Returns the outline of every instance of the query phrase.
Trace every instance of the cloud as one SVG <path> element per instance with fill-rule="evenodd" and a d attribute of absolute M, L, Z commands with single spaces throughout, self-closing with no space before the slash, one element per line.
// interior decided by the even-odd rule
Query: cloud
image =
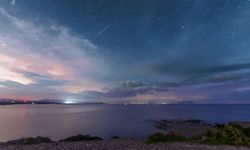
<path fill-rule="evenodd" d="M 102 91 L 105 86 L 101 83 L 95 82 L 90 79 L 82 77 L 81 79 L 76 80 L 68 82 L 66 82 L 66 83 L 62 85 L 58 85 L 50 86 L 50 88 L 55 89 L 58 91 L 68 93 L 75 94 L 80 93 L 84 91 L 94 90 L 97 91 Z"/>
<path fill-rule="evenodd" d="M 159 93 L 165 93 L 174 90 L 176 88 L 181 86 L 181 83 L 172 83 L 168 82 L 160 83 L 159 82 L 149 83 L 136 81 L 132 81 L 128 80 L 129 81 L 118 82 L 120 83 L 116 84 L 112 87 L 105 89 L 104 91 L 88 90 L 81 92 L 78 96 L 91 99 L 100 99 L 107 98 L 118 99 L 125 98 L 140 97 L 140 95 L 144 95 L 144 97 L 151 97 L 156 94 Z M 145 96 L 147 95 L 152 95 L 150 96 Z"/>
<path fill-rule="evenodd" d="M 249 91 L 250 89 L 250 87 L 244 87 L 236 89 L 236 91 L 242 92 L 243 91 Z"/>
<path fill-rule="evenodd" d="M 135 32 L 127 35 L 127 24 L 129 18 L 118 18 L 120 28 L 124 28 L 121 33 L 109 30 L 111 26 L 100 22 L 106 15 L 99 17 L 94 17 L 90 23 L 76 21 L 86 27 L 87 35 L 109 49 L 102 51 L 104 47 L 100 47 L 87 37 L 77 34 L 66 27 L 56 23 L 52 20 L 39 20 L 38 15 L 43 18 L 51 17 L 47 13 L 31 14 L 34 18 L 27 18 L 20 13 L 22 8 L 29 9 L 30 4 L 19 9 L 13 9 L 7 5 L 16 1 L 7 1 L 6 9 L 0 8 L 1 29 L 0 34 L 0 83 L 1 87 L 0 96 L 23 95 L 30 97 L 40 96 L 62 98 L 66 96 L 78 97 L 79 99 L 112 100 L 118 99 L 137 100 L 167 100 L 216 98 L 211 96 L 224 91 L 231 82 L 235 83 L 249 79 L 250 70 L 249 38 L 249 10 L 232 8 L 243 2 L 235 2 L 225 8 L 220 6 L 224 3 L 204 1 L 195 2 L 191 7 L 183 9 L 179 3 L 174 3 L 177 13 L 165 18 L 160 15 L 171 12 L 167 9 L 162 12 L 154 12 L 160 19 L 152 18 L 153 24 L 146 23 L 139 18 L 131 27 Z M 240 94 L 247 91 L 247 85 L 236 87 L 232 84 L 228 92 L 243 91 L 235 93 Z M 66 12 L 65 16 L 57 18 L 62 22 L 67 21 L 71 16 Z M 99 39 L 108 29 L 112 34 L 103 40 Z M 134 17 L 142 18 L 149 17 L 145 13 L 140 13 Z M 100 26 L 104 27 L 100 32 L 96 31 Z M 109 59 L 105 58 L 101 55 L 108 55 Z M 67 24 L 76 27 L 74 23 Z M 185 29 L 178 29 L 185 25 Z M 182 13 L 188 10 L 191 13 Z M 90 14 L 83 15 L 88 18 Z M 46 3 L 40 7 L 46 7 Z M 81 18 L 76 14 L 75 18 Z M 83 28 L 77 28 L 84 32 Z M 36 11 L 31 8 L 30 12 Z"/>
<path fill-rule="evenodd" d="M 201 69 L 197 69 L 197 71 L 195 72 L 200 73 L 219 73 L 224 72 L 237 71 L 239 70 L 250 69 L 250 63 L 240 63 L 238 64 L 233 64 L 225 65 L 221 65 L 209 67 L 205 68 L 207 67 L 205 67 Z"/>
<path fill-rule="evenodd" d="M 132 80 L 129 80 L 125 81 L 121 81 L 117 84 L 118 88 L 119 86 L 122 87 L 132 87 L 130 88 L 136 87 L 140 87 L 144 85 L 144 83 L 139 81 Z"/>
<path fill-rule="evenodd" d="M 200 100 L 206 98 L 206 94 L 203 95 L 196 92 L 203 89 L 207 89 L 234 83 L 235 82 L 241 82 L 245 80 L 245 77 L 237 74 L 222 74 L 218 75 L 213 75 L 208 77 L 202 78 L 194 78 L 181 81 L 177 82 L 156 82 L 158 81 L 151 82 L 147 82 L 137 81 L 133 80 L 121 81 L 111 87 L 107 88 L 104 91 L 88 90 L 77 94 L 77 96 L 86 99 L 102 100 L 104 99 L 109 101 L 112 100 L 125 100 L 144 101 L 142 100 L 151 101 L 164 101 L 164 97 L 166 101 L 172 100 L 170 101 L 179 100 Z M 188 91 L 187 89 L 193 90 L 192 92 L 188 92 L 184 94 L 180 93 L 183 91 Z"/>
<path fill-rule="evenodd" d="M 67 93 L 75 93 L 87 90 L 102 90 L 103 86 L 101 82 L 97 82 L 96 76 L 104 74 L 108 68 L 103 58 L 98 56 L 99 47 L 84 37 L 76 34 L 72 32 L 67 28 L 51 22 L 43 23 L 36 23 L 31 20 L 23 20 L 10 14 L 4 9 L 0 7 L 0 19 L 4 20 L 3 28 L 0 32 L 0 82 L 13 82 L 24 85 L 29 85 L 36 84 L 46 86 L 42 88 L 52 89 L 53 88 L 58 91 L 62 90 Z M 45 85 L 42 83 L 46 81 L 61 81 L 61 83 L 53 86 Z M 40 90 L 37 85 L 37 90 Z"/>
<path fill-rule="evenodd" d="M 245 79 L 245 77 L 241 74 L 242 75 L 236 74 L 223 74 L 225 75 L 218 74 L 220 75 L 216 75 L 209 78 L 204 82 L 207 83 L 205 82 L 210 83 L 214 83 L 212 84 L 221 83 L 230 82 L 237 81 Z"/>
<path fill-rule="evenodd" d="M 199 66 L 195 67 L 193 66 L 183 65 L 183 64 L 179 66 L 177 65 L 174 66 L 170 64 L 162 64 L 152 68 L 153 72 L 161 74 L 187 74 L 192 75 L 199 74 L 203 75 L 210 74 L 222 73 L 234 71 L 238 71 L 246 69 L 250 69 L 250 63 L 236 63 L 238 64 L 233 64 L 221 65 L 221 64 L 210 66 Z"/>
<path fill-rule="evenodd" d="M 3 67 L 0 66 L 0 80 L 1 82 L 10 81 L 17 82 L 25 85 L 29 85 L 30 84 L 35 82 L 33 80 L 26 77 L 24 75 L 20 73 L 14 72 L 11 70 L 7 68 Z"/>

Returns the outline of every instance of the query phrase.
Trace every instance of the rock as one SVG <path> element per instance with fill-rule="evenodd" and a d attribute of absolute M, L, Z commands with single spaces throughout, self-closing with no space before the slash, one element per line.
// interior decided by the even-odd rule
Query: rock
<path fill-rule="evenodd" d="M 207 132 L 207 130 L 213 130 L 214 128 L 214 126 L 213 125 L 203 121 L 199 120 L 162 120 L 155 123 L 155 125 L 156 128 L 163 130 L 168 133 L 173 133 L 187 137 L 192 138 L 198 137 L 201 136 Z"/>

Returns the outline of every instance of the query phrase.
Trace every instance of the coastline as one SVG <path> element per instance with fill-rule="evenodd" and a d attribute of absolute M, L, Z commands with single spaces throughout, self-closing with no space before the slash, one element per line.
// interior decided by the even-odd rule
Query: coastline
<path fill-rule="evenodd" d="M 250 131 L 250 122 L 231 122 L 227 124 L 213 124 L 209 123 L 199 120 L 160 120 L 155 123 L 155 127 L 163 131 L 149 135 L 147 139 L 142 140 L 131 138 L 127 138 L 115 136 L 110 139 L 105 139 L 104 141 L 101 137 L 86 135 L 78 135 L 65 138 L 58 141 L 53 141 L 47 137 L 25 138 L 0 143 L 0 150 L 34 150 L 32 149 L 41 150 L 64 150 L 71 149 L 76 150 L 81 149 L 102 150 L 111 150 L 115 149 L 119 150 L 138 149 L 150 150 L 152 149 L 159 150 L 157 149 L 179 150 L 183 149 L 190 150 L 234 150 L 238 149 L 243 150 L 250 150 L 250 146 L 249 144 L 250 140 L 248 131 Z M 211 135 L 207 135 L 209 130 L 215 133 L 219 131 L 223 131 L 226 135 L 228 131 L 224 132 L 229 126 L 232 131 L 233 132 L 229 131 L 229 136 L 236 137 L 234 138 L 229 137 L 229 141 L 223 141 L 224 139 L 228 140 L 228 137 L 218 138 L 214 139 Z M 239 133 L 237 132 L 241 132 L 245 135 L 248 142 L 244 143 L 243 137 L 238 137 Z M 236 143 L 235 140 L 241 141 L 243 143 Z"/>

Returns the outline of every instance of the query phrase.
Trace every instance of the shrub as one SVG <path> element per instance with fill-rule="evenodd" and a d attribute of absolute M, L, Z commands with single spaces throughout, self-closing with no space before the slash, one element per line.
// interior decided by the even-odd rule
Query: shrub
<path fill-rule="evenodd" d="M 228 125 L 224 127 L 221 131 L 222 139 L 224 140 L 226 144 L 239 145 L 248 145 L 249 140 L 248 138 L 241 129 L 238 128 L 231 125 Z"/>
<path fill-rule="evenodd" d="M 94 137 L 93 136 L 91 140 L 104 140 L 102 138 L 95 136 Z"/>
<path fill-rule="evenodd" d="M 77 136 L 73 136 L 60 140 L 60 142 L 67 142 L 82 141 L 89 141 L 98 140 L 102 140 L 102 138 L 98 137 L 94 136 L 96 137 L 92 137 L 89 135 L 75 135 Z"/>
<path fill-rule="evenodd" d="M 54 142 L 50 139 L 46 137 L 43 137 L 39 136 L 35 138 L 32 137 L 28 138 L 24 138 L 16 140 L 6 142 L 6 144 L 12 144 L 16 145 L 14 144 L 21 145 L 28 145 L 33 144 L 46 143 L 50 143 Z"/>
<path fill-rule="evenodd" d="M 120 137 L 118 136 L 115 136 L 111 137 L 111 139 L 120 139 Z"/>
<path fill-rule="evenodd" d="M 203 143 L 214 144 L 222 144 L 235 145 L 250 146 L 250 140 L 247 134 L 243 128 L 241 128 L 231 125 L 226 125 L 223 127 L 217 128 L 217 130 L 211 130 L 207 131 L 206 135 L 201 139 L 202 144 Z"/>
<path fill-rule="evenodd" d="M 245 132 L 246 136 L 250 138 L 250 128 L 246 128 L 245 130 L 244 128 L 244 134 Z"/>
<path fill-rule="evenodd" d="M 226 125 L 224 124 L 217 124 L 219 123 L 215 124 L 215 128 L 220 129 L 224 128 Z"/>
<path fill-rule="evenodd" d="M 156 133 L 149 136 L 146 141 L 147 143 L 151 143 L 166 142 L 184 142 L 188 140 L 186 137 L 180 135 L 172 134 L 165 134 L 158 132 L 160 133 Z"/>
<path fill-rule="evenodd" d="M 149 136 L 146 141 L 148 143 L 167 142 L 184 142 L 199 143 L 203 144 L 220 145 L 227 145 L 246 146 L 250 146 L 250 128 L 243 128 L 239 126 L 230 124 L 229 125 L 217 124 L 214 129 L 208 130 L 204 136 L 197 138 L 187 138 L 183 136 L 174 134 L 175 133 L 170 134 L 156 133 Z"/>

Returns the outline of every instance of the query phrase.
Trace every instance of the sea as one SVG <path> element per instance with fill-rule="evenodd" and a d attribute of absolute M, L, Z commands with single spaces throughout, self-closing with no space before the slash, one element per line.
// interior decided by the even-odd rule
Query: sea
<path fill-rule="evenodd" d="M 250 105 L 222 105 L 224 104 L 216 105 L 119 105 L 97 104 L 87 104 L 83 105 L 4 105 L 0 106 L 0 141 L 5 141 L 28 137 L 44 136 L 56 140 L 63 139 L 63 138 L 79 134 L 97 136 L 108 139 L 114 136 L 125 137 L 129 137 L 141 139 L 147 137 L 149 134 L 160 131 L 154 127 L 154 122 L 163 119 L 172 120 L 187 119 L 196 119 L 206 121 L 212 123 L 225 123 L 233 121 L 250 121 Z"/>

